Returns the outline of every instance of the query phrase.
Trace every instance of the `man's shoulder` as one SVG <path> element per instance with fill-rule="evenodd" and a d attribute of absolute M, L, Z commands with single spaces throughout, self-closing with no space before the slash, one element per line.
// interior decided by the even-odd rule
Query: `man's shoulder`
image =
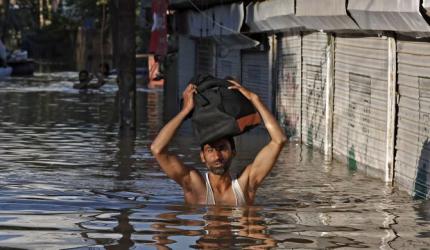
<path fill-rule="evenodd" d="M 196 177 L 203 178 L 204 174 L 200 172 L 200 171 L 193 167 L 189 167 L 190 171 L 190 176 Z"/>
<path fill-rule="evenodd" d="M 246 178 L 249 174 L 250 168 L 250 166 L 253 164 L 251 163 L 247 165 L 241 169 L 241 171 L 236 174 L 235 177 L 237 179 L 243 178 L 245 176 Z"/>
<path fill-rule="evenodd" d="M 237 179 L 242 188 L 247 188 L 248 186 L 249 179 L 250 175 L 250 166 L 253 164 L 247 164 L 240 173 L 236 175 L 235 179 Z"/>
<path fill-rule="evenodd" d="M 199 171 L 197 169 L 191 168 L 189 174 L 189 176 L 185 182 L 183 188 L 185 192 L 190 192 L 194 193 L 196 192 L 203 191 L 205 186 L 205 182 L 203 174 Z"/>
<path fill-rule="evenodd" d="M 189 171 L 188 175 L 189 183 L 190 184 L 192 185 L 194 182 L 203 181 L 204 181 L 204 175 L 198 170 L 192 167 L 188 167 Z"/>

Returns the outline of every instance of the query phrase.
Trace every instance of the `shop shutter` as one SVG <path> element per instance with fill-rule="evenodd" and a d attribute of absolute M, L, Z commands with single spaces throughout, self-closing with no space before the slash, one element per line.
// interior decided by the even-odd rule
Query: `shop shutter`
<path fill-rule="evenodd" d="M 216 68 L 216 76 L 220 78 L 224 78 L 228 76 L 231 76 L 240 81 L 241 79 L 241 71 L 240 73 L 241 67 L 241 63 L 240 50 L 229 49 L 221 46 L 217 46 Z"/>
<path fill-rule="evenodd" d="M 215 59 L 216 61 L 215 52 L 215 46 L 213 42 L 211 40 L 207 39 L 201 39 L 196 41 L 196 74 L 206 74 L 215 75 Z"/>
<path fill-rule="evenodd" d="M 303 60 L 302 65 L 303 74 L 302 85 L 302 140 L 306 145 L 322 149 L 324 148 L 325 126 L 325 95 L 327 58 L 326 60 L 327 35 L 319 32 L 304 35 L 302 45 L 302 56 Z"/>
<path fill-rule="evenodd" d="M 335 84 L 334 103 L 333 148 L 335 156 L 348 160 L 348 167 L 354 171 L 360 165 L 371 175 L 381 177 L 384 173 L 386 150 L 387 102 L 387 91 L 388 43 L 386 39 L 375 37 L 337 37 L 335 44 Z"/>
<path fill-rule="evenodd" d="M 417 198 L 423 198 L 429 195 L 430 184 L 430 177 L 429 173 L 430 163 L 430 88 L 430 43 L 422 42 L 398 41 L 398 88 L 399 96 L 396 147 L 395 178 L 395 182 Z"/>
<path fill-rule="evenodd" d="M 277 111 L 277 117 L 280 123 L 284 128 L 288 137 L 299 138 L 300 140 L 301 130 L 300 116 L 301 114 L 301 35 L 293 35 L 286 34 L 278 37 L 277 58 L 278 63 L 277 66 L 277 84 L 276 99 L 277 103 L 276 107 Z"/>
<path fill-rule="evenodd" d="M 195 68 L 196 48 L 195 41 L 185 36 L 181 35 L 178 38 L 178 61 L 177 70 L 179 91 L 178 96 L 180 98 L 182 97 L 182 93 L 187 86 L 190 80 L 195 74 Z"/>
<path fill-rule="evenodd" d="M 260 96 L 260 97 L 271 111 L 271 104 L 272 96 L 271 91 L 270 70 L 270 62 L 269 51 L 247 51 L 242 53 L 242 82 L 243 86 L 244 86 Z"/>

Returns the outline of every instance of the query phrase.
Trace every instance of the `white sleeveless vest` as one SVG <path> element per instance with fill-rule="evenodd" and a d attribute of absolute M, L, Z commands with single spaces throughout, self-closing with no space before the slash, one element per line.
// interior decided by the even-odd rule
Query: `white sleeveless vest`
<path fill-rule="evenodd" d="M 247 205 L 246 200 L 237 178 L 233 178 L 235 179 L 232 179 L 232 187 L 236 202 L 236 206 L 245 206 Z M 209 205 L 215 205 L 215 201 L 213 191 L 211 187 L 211 186 L 208 173 L 205 174 L 206 190 L 206 204 Z"/>

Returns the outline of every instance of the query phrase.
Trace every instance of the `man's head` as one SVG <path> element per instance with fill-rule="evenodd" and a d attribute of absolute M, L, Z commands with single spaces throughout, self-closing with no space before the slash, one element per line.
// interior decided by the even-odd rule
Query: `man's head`
<path fill-rule="evenodd" d="M 89 72 L 86 70 L 82 70 L 79 72 L 79 76 L 78 77 L 80 82 L 82 83 L 86 82 L 85 83 L 91 80 L 90 77 Z"/>
<path fill-rule="evenodd" d="M 205 144 L 201 146 L 200 156 L 203 163 L 205 163 L 209 170 L 213 173 L 218 175 L 222 175 L 227 172 L 236 153 L 234 139 L 230 137 L 225 138 L 209 143 Z"/>

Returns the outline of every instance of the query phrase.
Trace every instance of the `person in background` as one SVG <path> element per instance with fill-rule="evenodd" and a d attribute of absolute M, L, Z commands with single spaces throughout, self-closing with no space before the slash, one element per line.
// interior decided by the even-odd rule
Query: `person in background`
<path fill-rule="evenodd" d="M 92 74 L 91 76 L 87 70 L 81 70 L 78 77 L 79 79 L 79 83 L 73 85 L 73 88 L 78 89 L 87 89 L 89 84 L 92 79 Z"/>
<path fill-rule="evenodd" d="M 238 178 L 232 178 L 228 170 L 232 161 L 236 154 L 236 151 L 233 138 L 223 138 L 218 140 L 201 146 L 200 156 L 201 160 L 206 166 L 208 170 L 207 174 L 202 174 L 194 168 L 187 166 L 181 161 L 179 157 L 173 154 L 168 151 L 168 146 L 173 137 L 183 121 L 190 114 L 194 108 L 194 101 L 193 96 L 197 93 L 196 85 L 190 83 L 183 93 L 184 103 L 182 110 L 171 120 L 163 127 L 152 143 L 151 147 L 151 151 L 161 168 L 168 176 L 179 184 L 183 190 L 185 203 L 190 204 L 247 206 L 253 204 L 259 186 L 272 169 L 287 139 L 284 134 L 283 130 L 268 109 L 263 103 L 258 95 L 245 88 L 235 81 L 229 80 L 233 85 L 228 88 L 240 91 L 254 106 L 261 116 L 267 129 L 271 139 L 269 143 L 262 148 L 251 163 L 245 168 Z"/>
<path fill-rule="evenodd" d="M 95 75 L 97 79 L 97 83 L 95 84 L 90 85 L 90 88 L 99 88 L 105 84 L 106 82 L 106 78 L 108 78 L 110 73 L 110 67 L 108 63 L 102 63 L 100 64 L 99 65 L 99 70 Z"/>
<path fill-rule="evenodd" d="M 73 88 L 78 89 L 97 89 L 101 87 L 106 83 L 106 79 L 109 75 L 110 73 L 110 69 L 109 64 L 105 63 L 99 65 L 99 70 L 95 75 L 96 79 L 97 77 L 97 82 L 91 82 L 92 78 L 93 80 L 93 75 L 92 75 L 86 70 L 81 70 L 79 73 L 79 83 L 73 85 Z"/>

